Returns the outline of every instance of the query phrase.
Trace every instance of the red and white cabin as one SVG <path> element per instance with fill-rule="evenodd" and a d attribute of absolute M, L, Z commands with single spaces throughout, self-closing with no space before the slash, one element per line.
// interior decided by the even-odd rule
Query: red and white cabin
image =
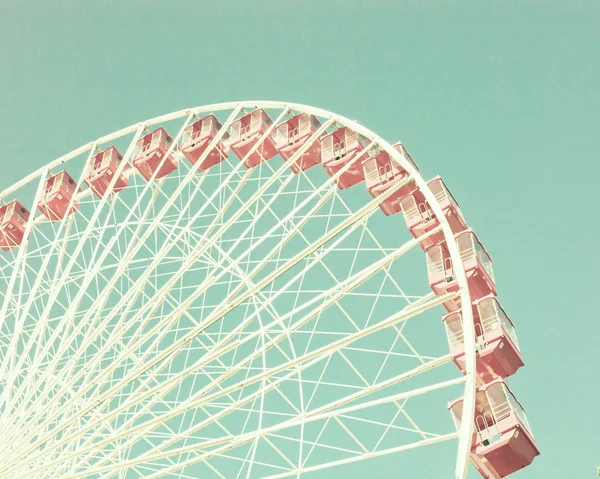
<path fill-rule="evenodd" d="M 471 462 L 485 479 L 501 479 L 531 464 L 533 460 L 539 453 L 537 446 L 523 408 L 502 379 L 498 379 L 477 389 L 475 412 L 475 429 L 471 451 Z M 458 430 L 462 419 L 462 398 L 448 404 Z"/>
<path fill-rule="evenodd" d="M 399 200 L 400 206 L 408 228 L 413 236 L 417 238 L 439 226 L 439 221 L 433 213 L 429 204 L 420 190 L 415 190 L 414 192 L 404 197 Z M 437 200 L 443 212 L 447 219 L 453 233 L 457 233 L 466 229 L 466 223 L 463 217 L 458 204 L 449 191 L 442 179 L 438 176 L 428 182 L 428 186 Z M 438 243 L 443 240 L 443 232 L 440 231 L 419 242 L 421 246 L 424 250 L 432 245 Z"/>
<path fill-rule="evenodd" d="M 469 229 L 455 235 L 467 279 L 471 301 L 474 302 L 489 295 L 496 295 L 492 264 L 491 258 L 481 244 L 472 230 Z M 449 292 L 457 292 L 459 288 L 452 266 L 446 243 L 442 243 L 431 246 L 425 251 L 426 255 L 429 283 L 435 294 L 439 296 Z M 460 309 L 460 298 L 454 298 L 443 303 L 449 313 Z"/>
<path fill-rule="evenodd" d="M 280 155 L 285 161 L 289 161 L 292 157 L 321 126 L 321 124 L 315 116 L 307 113 L 302 113 L 295 116 L 283 123 L 277 126 L 275 136 L 276 146 Z M 321 144 L 320 139 L 316 138 L 304 153 L 295 161 L 290 166 L 293 172 L 297 174 L 301 171 L 305 171 L 321 162 Z"/>
<path fill-rule="evenodd" d="M 227 158 L 228 149 L 225 145 L 229 137 L 229 133 L 225 132 L 212 150 L 206 153 L 206 151 L 209 145 L 221 129 L 222 125 L 214 115 L 210 114 L 205 117 L 186 127 L 183 132 L 183 137 L 181 147 L 181 151 L 188 161 L 193 165 L 197 165 L 197 171 L 203 171 L 216 165 Z M 200 164 L 199 159 L 203 154 L 207 154 Z"/>
<path fill-rule="evenodd" d="M 172 154 L 166 155 L 173 141 L 171 137 L 163 127 L 159 128 L 139 139 L 136 143 L 133 155 L 133 165 L 140 173 L 145 180 L 149 181 L 155 171 L 159 170 L 155 179 L 161 178 L 171 173 L 177 168 L 178 164 L 176 159 Z"/>
<path fill-rule="evenodd" d="M 257 109 L 232 123 L 231 127 L 230 142 L 229 146 L 233 152 L 240 160 L 244 159 L 254 145 L 258 143 L 272 123 L 272 121 L 266 112 L 262 109 Z M 274 157 L 277 153 L 277 149 L 275 141 L 272 134 L 265 138 L 259 145 L 257 149 L 244 161 L 244 165 L 248 168 L 254 167 Z"/>
<path fill-rule="evenodd" d="M 351 130 L 347 127 L 342 127 L 328 134 L 321 139 L 321 158 L 322 164 L 327 173 L 332 177 L 348 163 L 353 163 L 336 181 L 338 188 L 343 189 L 353 186 L 365 180 L 363 169 L 360 161 L 353 161 L 368 145 L 367 139 L 356 132 Z"/>
<path fill-rule="evenodd" d="M 0 248 L 4 251 L 8 251 L 14 247 L 21 244 L 24 236 L 26 223 L 30 216 L 30 212 L 17 200 L 13 200 L 0 208 Z"/>
<path fill-rule="evenodd" d="M 102 198 L 106 193 L 109 185 L 123 158 L 119 151 L 113 145 L 105 150 L 98 153 L 91 160 L 91 168 L 89 173 L 84 180 L 85 184 L 89 186 L 92 191 L 97 197 Z M 128 185 L 128 178 L 125 176 L 126 166 L 117 179 L 113 187 L 112 194 L 120 191 Z"/>
<path fill-rule="evenodd" d="M 376 198 L 382 194 L 391 187 L 402 181 L 406 180 L 409 176 L 408 172 L 391 159 L 388 153 L 383 150 L 363 160 L 362 165 L 367 188 L 372 197 Z M 413 192 L 416 188 L 414 181 L 413 180 L 401 187 L 380 205 L 380 207 L 386 216 L 401 212 L 400 199 Z M 403 145 L 399 142 L 392 146 L 418 171 L 419 170 Z"/>
<path fill-rule="evenodd" d="M 476 339 L 476 370 L 478 378 L 482 384 L 488 383 L 498 378 L 505 378 L 512 375 L 524 364 L 517 340 L 515 329 L 513 324 L 494 296 L 490 295 L 479 300 L 472 306 Z M 443 316 L 451 354 L 454 362 L 464 375 L 466 373 L 465 362 L 465 349 L 463 333 L 463 322 L 461 312 L 457 311 Z"/>
<path fill-rule="evenodd" d="M 51 221 L 58 221 L 63 219 L 68 215 L 72 214 L 76 211 L 78 206 L 76 201 L 73 202 L 71 209 L 67 212 L 69 204 L 76 191 L 76 181 L 64 170 L 47 179 L 44 191 L 42 197 L 37 206 L 41 213 Z"/>

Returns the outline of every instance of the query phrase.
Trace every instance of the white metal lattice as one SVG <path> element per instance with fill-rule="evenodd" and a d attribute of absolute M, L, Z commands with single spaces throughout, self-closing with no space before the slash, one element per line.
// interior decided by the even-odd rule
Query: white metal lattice
<path fill-rule="evenodd" d="M 457 246 L 435 199 L 416 169 L 384 140 L 357 123 L 317 108 L 274 102 L 238 102 L 181 111 L 132 126 L 102 138 L 52 162 L 0 194 L 2 200 L 17 194 L 32 198 L 24 243 L 0 257 L 0 477 L 319 477 L 319 471 L 357 461 L 459 438 L 455 477 L 465 478 L 473 424 L 466 420 L 456 434 L 444 404 L 463 387 L 465 414 L 474 411 L 474 337 L 471 309 L 463 310 L 467 376 L 450 367 L 439 305 L 448 298 L 427 293 L 423 254 L 406 232 L 401 218 L 381 216 L 378 205 L 403 185 L 399 183 L 374 200 L 359 186 L 339 191 L 334 182 L 350 165 L 331 178 L 319 167 L 295 175 L 288 167 L 304 150 L 285 163 L 279 156 L 248 170 L 233 156 L 206 171 L 198 173 L 176 150 L 185 129 L 198 115 L 214 112 L 224 125 L 212 142 L 214 147 L 235 119 L 256 107 L 268 109 L 273 119 L 262 140 L 291 114 L 303 112 L 317 116 L 322 124 L 311 140 L 338 126 L 350 126 L 373 145 L 387 151 L 424 193 L 445 234 L 463 302 L 470 303 Z M 129 186 L 119 193 L 99 199 L 84 188 L 69 204 L 78 211 L 55 224 L 34 213 L 47 176 L 64 165 L 82 187 L 93 154 L 115 142 L 127 148 L 109 189 L 122 171 L 129 175 Z M 147 182 L 133 169 L 127 170 L 137 140 L 153 125 L 179 130 L 168 150 L 178 157 L 178 169 L 169 176 Z"/>

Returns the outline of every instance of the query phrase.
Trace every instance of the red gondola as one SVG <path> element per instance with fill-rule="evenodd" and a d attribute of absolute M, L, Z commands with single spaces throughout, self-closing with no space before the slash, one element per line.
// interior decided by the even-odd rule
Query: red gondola
<path fill-rule="evenodd" d="M 481 244 L 472 230 L 470 229 L 457 234 L 456 238 L 463 265 L 467 278 L 471 301 L 474 302 L 490 294 L 495 296 L 496 292 L 491 258 Z M 438 296 L 450 292 L 457 292 L 459 288 L 453 269 L 446 243 L 434 244 L 426 250 L 426 254 L 429 282 L 432 289 Z M 460 308 L 459 297 L 443 303 L 449 313 Z"/>
<path fill-rule="evenodd" d="M 167 157 L 167 153 L 172 144 L 173 140 L 164 128 L 161 127 L 139 139 L 136 143 L 133 155 L 133 165 L 148 182 L 156 170 L 159 171 L 154 179 L 159 179 L 173 172 L 178 166 L 177 161 L 172 152 Z"/>
<path fill-rule="evenodd" d="M 282 158 L 286 161 L 290 160 L 292 157 L 304 144 L 321 126 L 319 120 L 313 115 L 306 113 L 301 113 L 281 124 L 276 129 L 275 138 L 277 150 Z M 320 163 L 321 159 L 321 144 L 320 139 L 316 138 L 304 153 L 295 161 L 290 166 L 294 174 L 306 170 Z"/>
<path fill-rule="evenodd" d="M 429 204 L 420 190 L 417 190 L 412 193 L 400 199 L 400 205 L 408 228 L 413 236 L 417 238 L 439 226 L 439 222 L 433 213 Z M 440 177 L 436 177 L 428 182 L 428 186 L 438 202 L 453 232 L 457 233 L 466 229 L 466 224 L 459 207 L 457 203 Z M 421 247 L 425 250 L 432 245 L 436 244 L 443 240 L 443 234 L 441 231 L 428 237 L 420 242 Z"/>
<path fill-rule="evenodd" d="M 230 138 L 230 148 L 241 161 L 259 141 L 264 135 L 272 123 L 272 121 L 266 112 L 262 109 L 258 109 L 246 115 L 232 123 Z M 244 165 L 248 168 L 254 167 L 274 157 L 277 153 L 277 148 L 272 134 L 265 138 L 251 155 L 244 161 Z"/>
<path fill-rule="evenodd" d="M 65 216 L 72 214 L 77 210 L 78 206 L 75 200 L 67 213 L 68 206 L 75 193 L 76 181 L 64 170 L 47 179 L 42 198 L 38 204 L 38 209 L 51 221 L 58 221 L 64 219 Z"/>
<path fill-rule="evenodd" d="M 92 166 L 88 175 L 84 180 L 85 184 L 88 185 L 93 192 L 97 197 L 101 198 L 105 195 L 109 185 L 119 166 L 123 158 L 119 151 L 113 145 L 105 150 L 98 153 L 91 160 Z M 115 182 L 111 194 L 120 191 L 128 185 L 128 179 L 125 175 L 126 167 L 125 167 Z"/>
<path fill-rule="evenodd" d="M 0 208 L 0 247 L 3 251 L 7 251 L 21 244 L 25 233 L 26 223 L 30 216 L 29 211 L 17 200 L 13 200 Z"/>
<path fill-rule="evenodd" d="M 321 141 L 321 154 L 322 164 L 327 173 L 332 177 L 345 166 L 349 163 L 352 165 L 335 181 L 339 189 L 343 189 L 348 188 L 364 181 L 364 173 L 361 165 L 362 161 L 354 161 L 357 157 L 366 147 L 368 143 L 365 137 L 352 130 L 347 127 L 342 127 L 323 137 Z"/>
<path fill-rule="evenodd" d="M 475 302 L 472 308 L 475 328 L 476 342 L 476 367 L 478 377 L 481 383 L 487 383 L 499 377 L 504 378 L 514 374 L 523 364 L 514 326 L 494 296 L 490 295 Z M 464 374 L 465 370 L 465 350 L 463 332 L 462 312 L 457 311 L 444 316 L 443 320 L 446 328 L 450 349 L 454 362 Z"/>
<path fill-rule="evenodd" d="M 193 165 L 197 165 L 197 171 L 203 171 L 216 165 L 227 158 L 228 149 L 225 145 L 230 135 L 226 131 L 212 150 L 206 153 L 207 148 L 218 133 L 222 126 L 218 120 L 214 115 L 211 114 L 203 118 L 188 126 L 184 129 L 182 142 L 181 151 L 188 161 Z M 204 153 L 206 156 L 202 162 L 198 163 L 200 158 Z"/>
<path fill-rule="evenodd" d="M 377 197 L 396 184 L 407 179 L 409 175 L 397 162 L 390 158 L 389 154 L 385 151 L 379 151 L 378 153 L 365 159 L 362 163 L 367 188 L 372 197 Z M 400 199 L 416 190 L 414 181 L 409 182 L 397 190 L 379 206 L 386 215 L 396 214 L 401 210 Z M 397 143 L 392 146 L 418 171 L 419 171 L 407 151 L 401 143 Z"/>
<path fill-rule="evenodd" d="M 475 412 L 475 429 L 471 451 L 471 462 L 485 479 L 501 479 L 529 465 L 539 453 L 537 446 L 523 408 L 502 379 L 498 379 L 477 389 Z M 462 420 L 462 398 L 448 404 L 458 430 Z"/>

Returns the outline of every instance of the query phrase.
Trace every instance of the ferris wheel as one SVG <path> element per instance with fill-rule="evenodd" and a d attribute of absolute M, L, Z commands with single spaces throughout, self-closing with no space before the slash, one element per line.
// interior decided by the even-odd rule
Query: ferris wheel
<path fill-rule="evenodd" d="M 330 478 L 333 470 L 344 472 L 355 463 L 393 454 L 395 471 L 433 472 L 464 479 L 471 464 L 486 478 L 502 478 L 531 463 L 538 451 L 523 409 L 505 381 L 523 365 L 513 325 L 498 301 L 491 260 L 440 177 L 426 182 L 402 143 L 390 144 L 359 123 L 321 109 L 291 103 L 243 101 L 183 110 L 133 125 L 85 145 L 43 167 L 0 193 L 0 408 L 0 478 L 161 477 L 242 478 Z"/>

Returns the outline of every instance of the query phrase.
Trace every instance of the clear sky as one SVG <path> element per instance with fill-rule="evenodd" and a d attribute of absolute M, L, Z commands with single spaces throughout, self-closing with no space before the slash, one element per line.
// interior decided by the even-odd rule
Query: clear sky
<path fill-rule="evenodd" d="M 390 141 L 403 140 L 426 178 L 439 174 L 444 178 L 492 257 L 502 303 L 516 325 L 526 365 L 510 382 L 527 411 L 542 455 L 515 478 L 591 478 L 600 462 L 600 379 L 598 353 L 600 322 L 596 303 L 600 270 L 597 245 L 600 229 L 597 209 L 600 124 L 600 1 L 557 0 L 371 1 L 343 0 L 268 1 L 100 0 L 0 0 L 0 161 L 0 190 L 60 155 L 99 136 L 150 117 L 191 106 L 240 99 L 275 99 L 315 105 L 356 119 Z M 377 477 L 401 477 L 397 470 L 377 471 Z"/>

